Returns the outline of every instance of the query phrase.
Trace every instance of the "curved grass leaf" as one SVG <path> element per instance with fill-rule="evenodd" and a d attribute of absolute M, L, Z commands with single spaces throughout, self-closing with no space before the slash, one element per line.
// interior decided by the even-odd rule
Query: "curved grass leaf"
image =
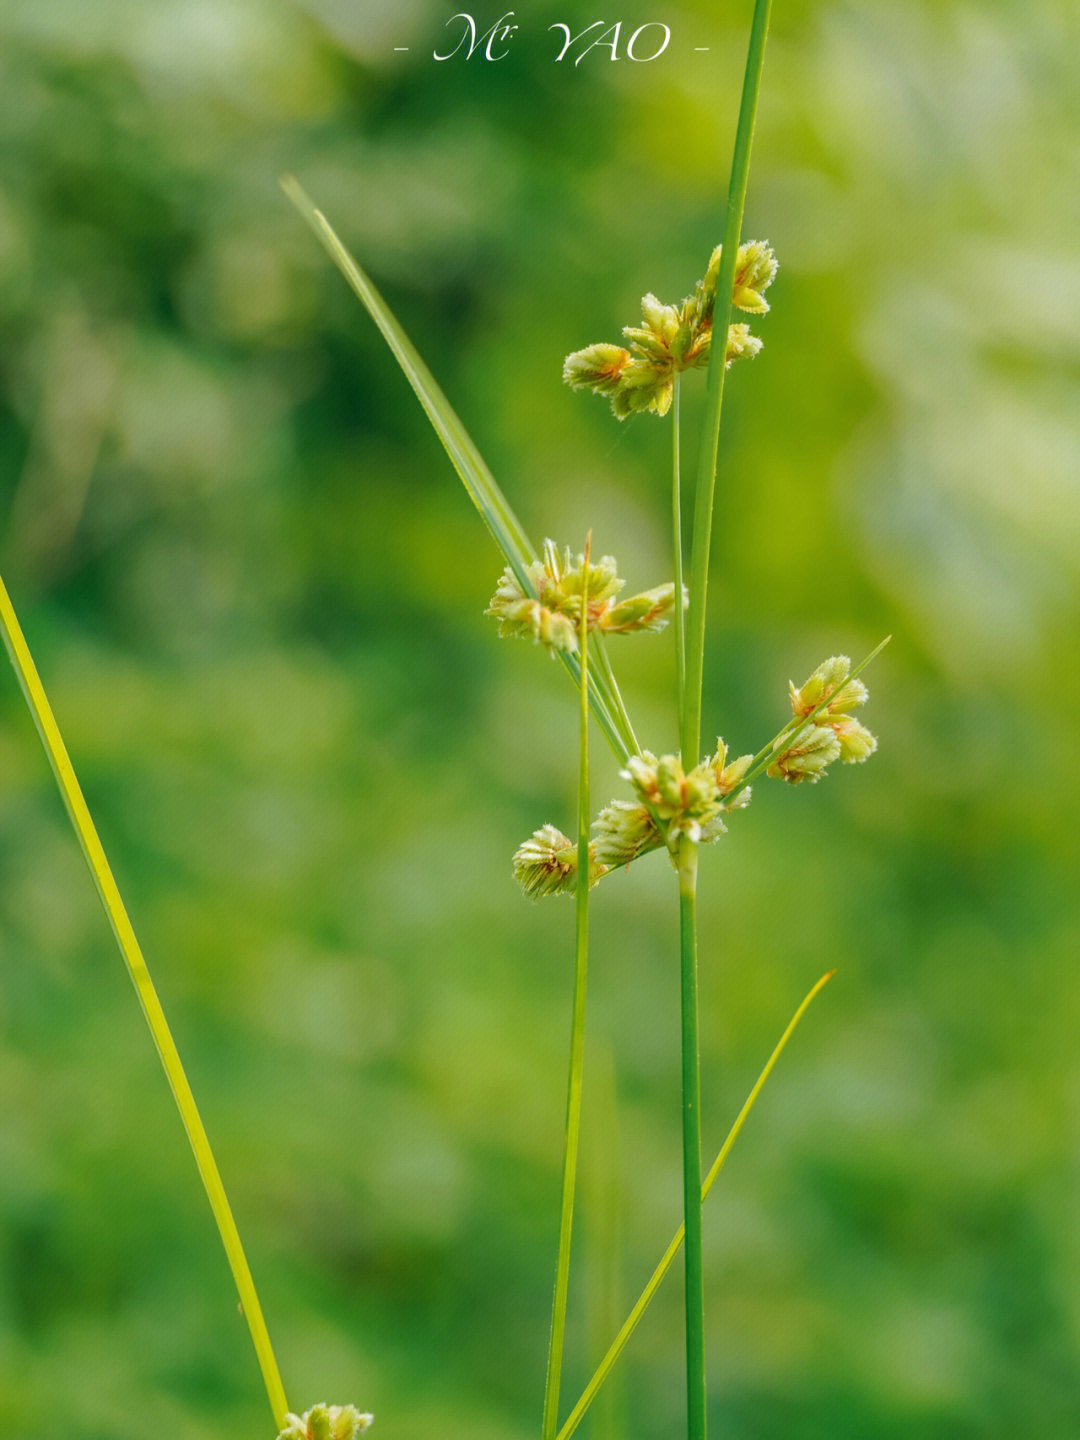
<path fill-rule="evenodd" d="M 537 598 L 536 591 L 527 571 L 538 555 L 468 432 L 396 318 L 325 218 L 292 175 L 281 179 L 282 188 L 319 239 L 379 329 L 418 398 L 478 512 L 525 592 Z M 590 707 L 619 760 L 637 753 L 639 748 L 617 691 L 608 681 L 603 663 L 589 675 Z M 561 659 L 577 685 L 581 683 L 577 657 L 559 651 Z"/>

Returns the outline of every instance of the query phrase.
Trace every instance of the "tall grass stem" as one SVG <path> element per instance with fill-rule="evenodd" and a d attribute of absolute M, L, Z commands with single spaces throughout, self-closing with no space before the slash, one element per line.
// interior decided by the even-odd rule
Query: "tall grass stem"
<path fill-rule="evenodd" d="M 571 1045 L 567 1099 L 559 1240 L 542 1423 L 542 1440 L 555 1440 L 565 1336 L 573 1216 L 580 1130 L 584 1050 L 588 953 L 589 837 L 590 821 L 588 659 L 588 596 L 591 535 L 586 539 L 578 642 L 580 659 L 579 773 L 578 784 L 575 965 Z"/>
<path fill-rule="evenodd" d="M 679 699 L 680 754 L 688 771 L 699 761 L 707 588 L 727 341 L 754 126 L 770 12 L 770 0 L 756 0 L 729 183 L 707 379 L 706 408 L 698 460 L 691 559 L 690 604 L 687 626 L 684 680 Z M 687 1440 L 705 1440 L 707 1406 L 704 1359 L 704 1283 L 700 1202 L 700 1091 L 697 1008 L 696 845 L 683 838 L 680 855 L 680 933 L 682 1020 L 682 1073 L 686 1310 Z"/>
<path fill-rule="evenodd" d="M 676 681 L 679 731 L 681 738 L 686 681 L 686 619 L 682 601 L 683 589 L 683 565 L 680 440 L 680 376 L 676 373 L 673 380 L 672 421 L 672 507 L 675 604 L 673 620 L 676 648 Z"/>
<path fill-rule="evenodd" d="M 687 669 L 680 733 L 682 756 L 688 768 L 699 761 L 707 589 L 721 412 L 725 371 L 726 340 L 730 319 L 738 248 L 740 243 L 750 156 L 772 0 L 755 0 L 754 12 L 731 171 L 722 243 L 723 247 L 717 287 L 707 379 L 706 407 L 695 488 L 689 608 L 687 620 Z"/>
<path fill-rule="evenodd" d="M 680 839 L 679 870 L 680 904 L 682 1100 L 685 1254 L 685 1322 L 688 1440 L 706 1440 L 706 1385 L 704 1339 L 704 1272 L 701 1203 L 701 1131 L 696 916 L 698 845 L 685 836 Z"/>

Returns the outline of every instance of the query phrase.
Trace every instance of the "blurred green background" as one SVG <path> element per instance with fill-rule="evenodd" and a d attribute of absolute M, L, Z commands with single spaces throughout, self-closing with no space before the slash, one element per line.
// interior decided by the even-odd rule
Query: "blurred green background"
<path fill-rule="evenodd" d="M 578 30 L 598 17 L 585 3 L 520 3 L 506 60 L 434 63 L 453 5 L 269 0 L 8 0 L 0 21 L 0 561 L 189 1069 L 245 1240 L 292 1405 L 348 1400 L 377 1412 L 381 1440 L 512 1439 L 538 1433 L 554 1255 L 570 1000 L 572 908 L 524 903 L 510 876 L 510 853 L 542 821 L 573 827 L 575 697 L 561 670 L 481 616 L 502 564 L 382 341 L 277 186 L 293 170 L 373 275 L 467 424 L 531 534 L 616 553 L 632 590 L 668 579 L 668 426 L 647 415 L 618 426 L 603 402 L 559 383 L 564 353 L 635 323 L 641 294 L 687 295 L 718 238 L 751 4 L 696 0 L 604 16 L 672 26 L 670 51 L 653 63 L 555 60 L 559 19 Z M 744 233 L 770 239 L 781 261 L 760 358 L 729 376 L 704 730 L 753 751 L 784 721 L 787 679 L 894 635 L 868 676 L 879 755 L 812 788 L 765 784 L 705 860 L 702 964 L 705 1149 L 710 1158 L 798 1000 L 827 967 L 840 973 L 808 1013 L 706 1209 L 712 1434 L 739 1440 L 996 1440 L 1080 1435 L 1080 914 L 1077 903 L 1080 514 L 1080 13 L 1075 5 L 924 0 L 899 7 L 783 1 L 775 6 Z M 0 1422 L 7 1435 L 109 1440 L 270 1435 L 273 1426 L 223 1256 L 153 1050 L 7 666 L 0 691 Z M 679 1220 L 676 910 L 672 874 L 657 855 L 596 892 L 582 1188 L 565 1399 L 572 1400 Z M 680 1283 L 671 1277 L 583 1435 L 668 1440 L 683 1426 Z M 673 747 L 668 635 L 610 646 L 644 744 Z M 599 737 L 594 745 L 597 804 L 622 791 Z M 691 461 L 702 387 L 690 382 L 683 422 Z"/>

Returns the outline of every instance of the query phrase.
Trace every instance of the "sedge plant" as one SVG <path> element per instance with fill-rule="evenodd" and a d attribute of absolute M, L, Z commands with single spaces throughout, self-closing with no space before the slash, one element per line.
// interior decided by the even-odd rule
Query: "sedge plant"
<path fill-rule="evenodd" d="M 725 834 L 724 816 L 749 804 L 752 782 L 760 773 L 795 784 L 822 779 L 832 761 L 863 762 L 876 748 L 876 739 L 852 714 L 868 697 L 859 673 L 878 650 L 853 670 L 846 655 L 827 658 L 801 687 L 789 684 L 792 717 L 757 753 L 730 760 L 724 741 L 700 761 L 707 591 L 724 378 L 734 361 L 756 357 L 763 344 L 744 322 L 731 323 L 731 308 L 762 316 L 770 308 L 764 294 L 776 276 L 777 260 L 766 242 L 740 243 L 752 140 L 770 10 L 769 0 L 756 0 L 721 243 L 714 251 L 694 293 L 678 305 L 662 304 L 651 292 L 642 300 L 642 324 L 623 329 L 628 345 L 596 343 L 566 357 L 563 379 L 607 397 L 618 420 L 645 413 L 672 417 L 672 581 L 623 600 L 615 559 L 605 555 L 597 566 L 548 540 L 538 557 L 464 427 L 393 315 L 324 216 L 291 176 L 282 183 L 379 328 L 401 366 L 507 563 L 488 611 L 500 621 L 500 634 L 526 636 L 563 662 L 578 684 L 634 792 L 634 799 L 616 799 L 599 812 L 587 849 L 580 826 L 586 775 L 578 789 L 579 833 L 576 843 L 550 822 L 538 828 L 514 855 L 514 874 L 527 894 L 536 897 L 574 891 L 578 897 L 575 985 L 559 1247 L 541 1440 L 567 1440 L 627 1337 L 618 1340 L 560 1431 L 557 1418 L 581 1084 L 586 929 L 582 899 L 590 886 L 654 849 L 666 848 L 677 875 L 679 900 L 684 1223 L 666 1263 L 685 1240 L 685 1324 L 688 1440 L 706 1440 L 706 1404 L 697 958 L 697 893 L 699 848 Z M 640 747 L 606 651 L 606 635 L 661 629 L 671 620 L 675 634 L 678 747 L 659 756 Z M 684 582 L 679 407 L 683 371 L 707 370 L 705 419 L 698 454 L 688 586 Z M 592 669 L 585 662 L 585 630 L 592 634 Z M 795 1025 L 825 976 L 796 1013 Z"/>
<path fill-rule="evenodd" d="M 567 384 L 605 396 L 619 421 L 638 415 L 670 416 L 672 427 L 672 580 L 627 596 L 613 556 L 593 557 L 591 533 L 579 555 L 548 540 L 538 554 L 449 402 L 376 289 L 294 179 L 282 184 L 373 318 L 423 406 L 506 564 L 488 610 L 502 635 L 527 637 L 564 665 L 578 692 L 579 763 L 576 835 L 572 841 L 553 823 L 544 823 L 515 851 L 512 870 L 526 895 L 533 897 L 575 894 L 574 982 L 558 1249 L 540 1440 L 570 1439 L 682 1247 L 685 1257 L 685 1327 L 688 1440 L 704 1440 L 706 1415 L 704 1296 L 701 1208 L 754 1102 L 803 1013 L 831 976 L 824 975 L 801 1002 L 703 1182 L 702 1176 L 697 983 L 697 901 L 700 848 L 726 834 L 726 819 L 749 804 L 752 782 L 762 775 L 794 784 L 817 782 L 833 762 L 860 763 L 876 750 L 876 738 L 852 715 L 868 698 L 860 673 L 878 651 L 854 668 L 845 655 L 828 658 L 798 687 L 789 683 L 790 717 L 757 752 L 730 759 L 724 740 L 701 756 L 702 699 L 707 585 L 724 380 L 728 368 L 762 350 L 746 322 L 731 323 L 732 306 L 752 316 L 765 315 L 778 262 L 767 242 L 740 242 L 750 149 L 769 15 L 769 0 L 756 0 L 723 234 L 692 294 L 678 304 L 663 304 L 650 293 L 642 300 L 642 324 L 624 328 L 625 345 L 597 343 L 568 355 L 562 373 Z M 680 919 L 683 1221 L 583 1394 L 558 1426 L 582 1096 L 590 889 L 654 851 L 666 851 L 676 878 Z M 0 630 L 172 1089 L 232 1269 L 280 1440 L 354 1440 L 373 1419 L 353 1405 L 317 1404 L 300 1413 L 290 1410 L 254 1284 L 213 1154 L 164 1014 L 7 591 L 0 580 Z M 678 742 L 656 754 L 640 745 L 607 652 L 608 637 L 661 631 L 670 623 L 674 633 L 676 686 L 673 706 Z M 679 413 L 683 372 L 706 370 L 706 405 L 695 486 L 691 551 L 684 565 Z M 612 800 L 590 819 L 589 723 L 594 722 L 620 762 L 629 793 Z"/>

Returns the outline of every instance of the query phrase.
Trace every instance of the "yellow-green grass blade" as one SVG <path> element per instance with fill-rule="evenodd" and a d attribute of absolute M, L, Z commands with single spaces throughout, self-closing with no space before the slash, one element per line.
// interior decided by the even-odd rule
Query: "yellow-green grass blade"
<path fill-rule="evenodd" d="M 255 1287 L 216 1162 L 173 1038 L 54 716 L 4 583 L 0 578 L 0 631 L 54 775 L 76 836 L 130 976 L 179 1111 L 218 1227 L 253 1341 L 278 1430 L 285 1427 L 288 1405 Z"/>
<path fill-rule="evenodd" d="M 681 1248 L 685 1234 L 685 1226 L 681 1224 L 631 1312 L 557 1436 L 557 1440 L 568 1440 L 577 1427 L 640 1321 Z M 771 1072 L 799 1022 L 813 1000 L 835 973 L 831 971 L 821 977 L 804 999 L 789 1023 L 750 1093 L 702 1185 L 701 1198 L 703 1203 L 711 1190 L 732 1147 Z"/>

